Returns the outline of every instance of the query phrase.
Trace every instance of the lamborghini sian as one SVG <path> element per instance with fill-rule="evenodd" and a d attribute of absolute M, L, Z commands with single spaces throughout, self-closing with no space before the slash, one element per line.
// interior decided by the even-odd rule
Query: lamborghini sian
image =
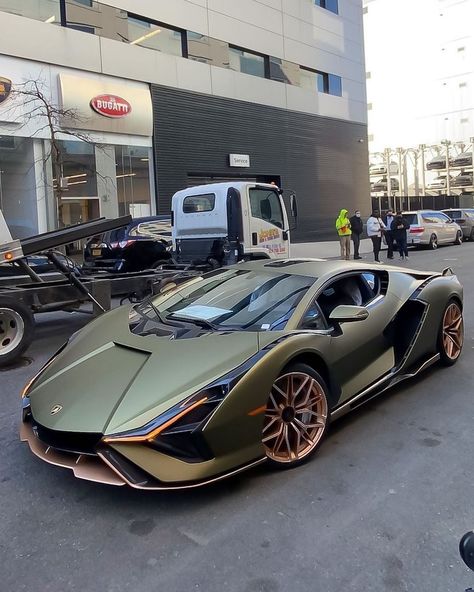
<path fill-rule="evenodd" d="M 21 437 L 35 454 L 49 463 L 72 469 L 77 477 L 104 483 L 151 490 L 188 488 L 212 482 L 266 461 L 281 469 L 301 464 L 319 449 L 331 421 L 353 410 L 400 381 L 413 377 L 436 362 L 449 367 L 459 359 L 463 344 L 463 287 L 449 268 L 440 273 L 355 262 L 301 259 L 297 260 L 256 261 L 218 269 L 180 285 L 166 284 L 158 295 L 133 306 L 123 306 L 101 316 L 74 335 L 23 390 Z"/>

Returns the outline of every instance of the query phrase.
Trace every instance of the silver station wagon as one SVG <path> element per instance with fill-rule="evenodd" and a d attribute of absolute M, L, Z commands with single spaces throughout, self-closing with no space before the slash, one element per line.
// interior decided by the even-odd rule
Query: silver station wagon
<path fill-rule="evenodd" d="M 462 243 L 463 235 L 461 227 L 442 212 L 431 210 L 418 210 L 420 211 L 403 212 L 404 217 L 410 225 L 409 231 L 407 233 L 407 245 L 426 246 L 433 250 L 443 244 L 454 244 L 458 245 Z"/>

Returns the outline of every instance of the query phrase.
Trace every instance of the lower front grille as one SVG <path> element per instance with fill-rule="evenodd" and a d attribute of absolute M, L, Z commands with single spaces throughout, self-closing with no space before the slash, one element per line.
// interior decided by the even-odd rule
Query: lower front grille
<path fill-rule="evenodd" d="M 31 421 L 33 431 L 40 441 L 47 445 L 59 450 L 73 453 L 91 455 L 96 455 L 96 448 L 102 438 L 102 434 L 98 433 L 87 433 L 77 432 L 59 431 L 44 427 L 32 418 Z"/>

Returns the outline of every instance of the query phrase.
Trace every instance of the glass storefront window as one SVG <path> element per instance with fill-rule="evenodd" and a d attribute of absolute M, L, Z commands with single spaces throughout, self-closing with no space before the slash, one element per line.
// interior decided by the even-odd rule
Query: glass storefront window
<path fill-rule="evenodd" d="M 96 163 L 94 145 L 85 142 L 73 141 L 60 141 L 62 173 L 59 177 L 53 177 L 53 188 L 55 196 L 59 200 L 58 209 L 60 226 L 68 226 L 74 224 L 86 222 L 100 217 L 100 202 L 98 194 L 97 183 Z M 80 249 L 80 245 L 76 245 L 76 249 Z"/>
<path fill-rule="evenodd" d="M 128 16 L 128 42 L 132 45 L 137 45 L 172 55 L 178 56 L 182 56 L 182 35 L 181 31 L 176 30 L 152 23 L 144 19 Z"/>
<path fill-rule="evenodd" d="M 232 47 L 229 47 L 230 61 L 229 65 L 230 69 L 255 76 L 265 77 L 265 60 L 264 56 L 259 55 L 246 51 Z"/>
<path fill-rule="evenodd" d="M 35 171 L 34 140 L 30 138 L 23 138 L 7 136 L 0 136 L 0 206 L 14 238 L 23 238 L 37 234 L 38 226 L 37 203 L 37 182 Z"/>
<path fill-rule="evenodd" d="M 60 12 L 60 0 L 0 0 L 0 11 L 2 11 L 49 23 L 59 24 L 61 23 Z"/>
<path fill-rule="evenodd" d="M 192 32 L 187 32 L 188 58 L 197 61 L 211 65 L 228 68 L 229 66 L 229 47 L 228 43 L 211 38 L 207 36 Z"/>
<path fill-rule="evenodd" d="M 116 176 L 116 180 L 119 215 L 125 215 L 130 214 L 134 217 L 148 216 L 152 214 L 151 207 L 151 185 L 150 181 L 151 177 L 150 172 L 151 148 L 142 147 L 115 146 Z"/>

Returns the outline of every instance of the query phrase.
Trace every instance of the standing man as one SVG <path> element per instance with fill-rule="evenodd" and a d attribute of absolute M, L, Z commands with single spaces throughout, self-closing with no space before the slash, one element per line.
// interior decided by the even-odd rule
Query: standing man
<path fill-rule="evenodd" d="M 360 242 L 360 238 L 363 232 L 363 224 L 360 211 L 356 209 L 355 215 L 350 218 L 351 229 L 352 233 L 351 237 L 354 244 L 354 260 L 358 260 L 363 258 L 359 255 Z"/>
<path fill-rule="evenodd" d="M 407 231 L 410 226 L 407 221 L 403 216 L 401 212 L 397 212 L 397 216 L 392 223 L 392 232 L 397 244 L 400 256 L 402 260 L 408 259 L 407 238 Z"/>
<path fill-rule="evenodd" d="M 373 246 L 374 258 L 376 262 L 380 262 L 379 259 L 379 254 L 381 246 L 382 236 L 383 232 L 386 228 L 380 216 L 379 210 L 374 210 L 369 218 L 367 222 L 367 235 L 371 238 Z"/>
<path fill-rule="evenodd" d="M 342 209 L 336 221 L 336 229 L 339 235 L 341 255 L 341 259 L 349 260 L 350 258 L 351 225 L 350 221 L 348 217 L 348 210 Z"/>
<path fill-rule="evenodd" d="M 385 224 L 386 228 L 384 235 L 386 240 L 387 246 L 387 259 L 393 259 L 394 241 L 394 236 L 392 230 L 392 224 L 395 219 L 394 213 L 392 209 L 389 209 L 387 213 Z"/>

